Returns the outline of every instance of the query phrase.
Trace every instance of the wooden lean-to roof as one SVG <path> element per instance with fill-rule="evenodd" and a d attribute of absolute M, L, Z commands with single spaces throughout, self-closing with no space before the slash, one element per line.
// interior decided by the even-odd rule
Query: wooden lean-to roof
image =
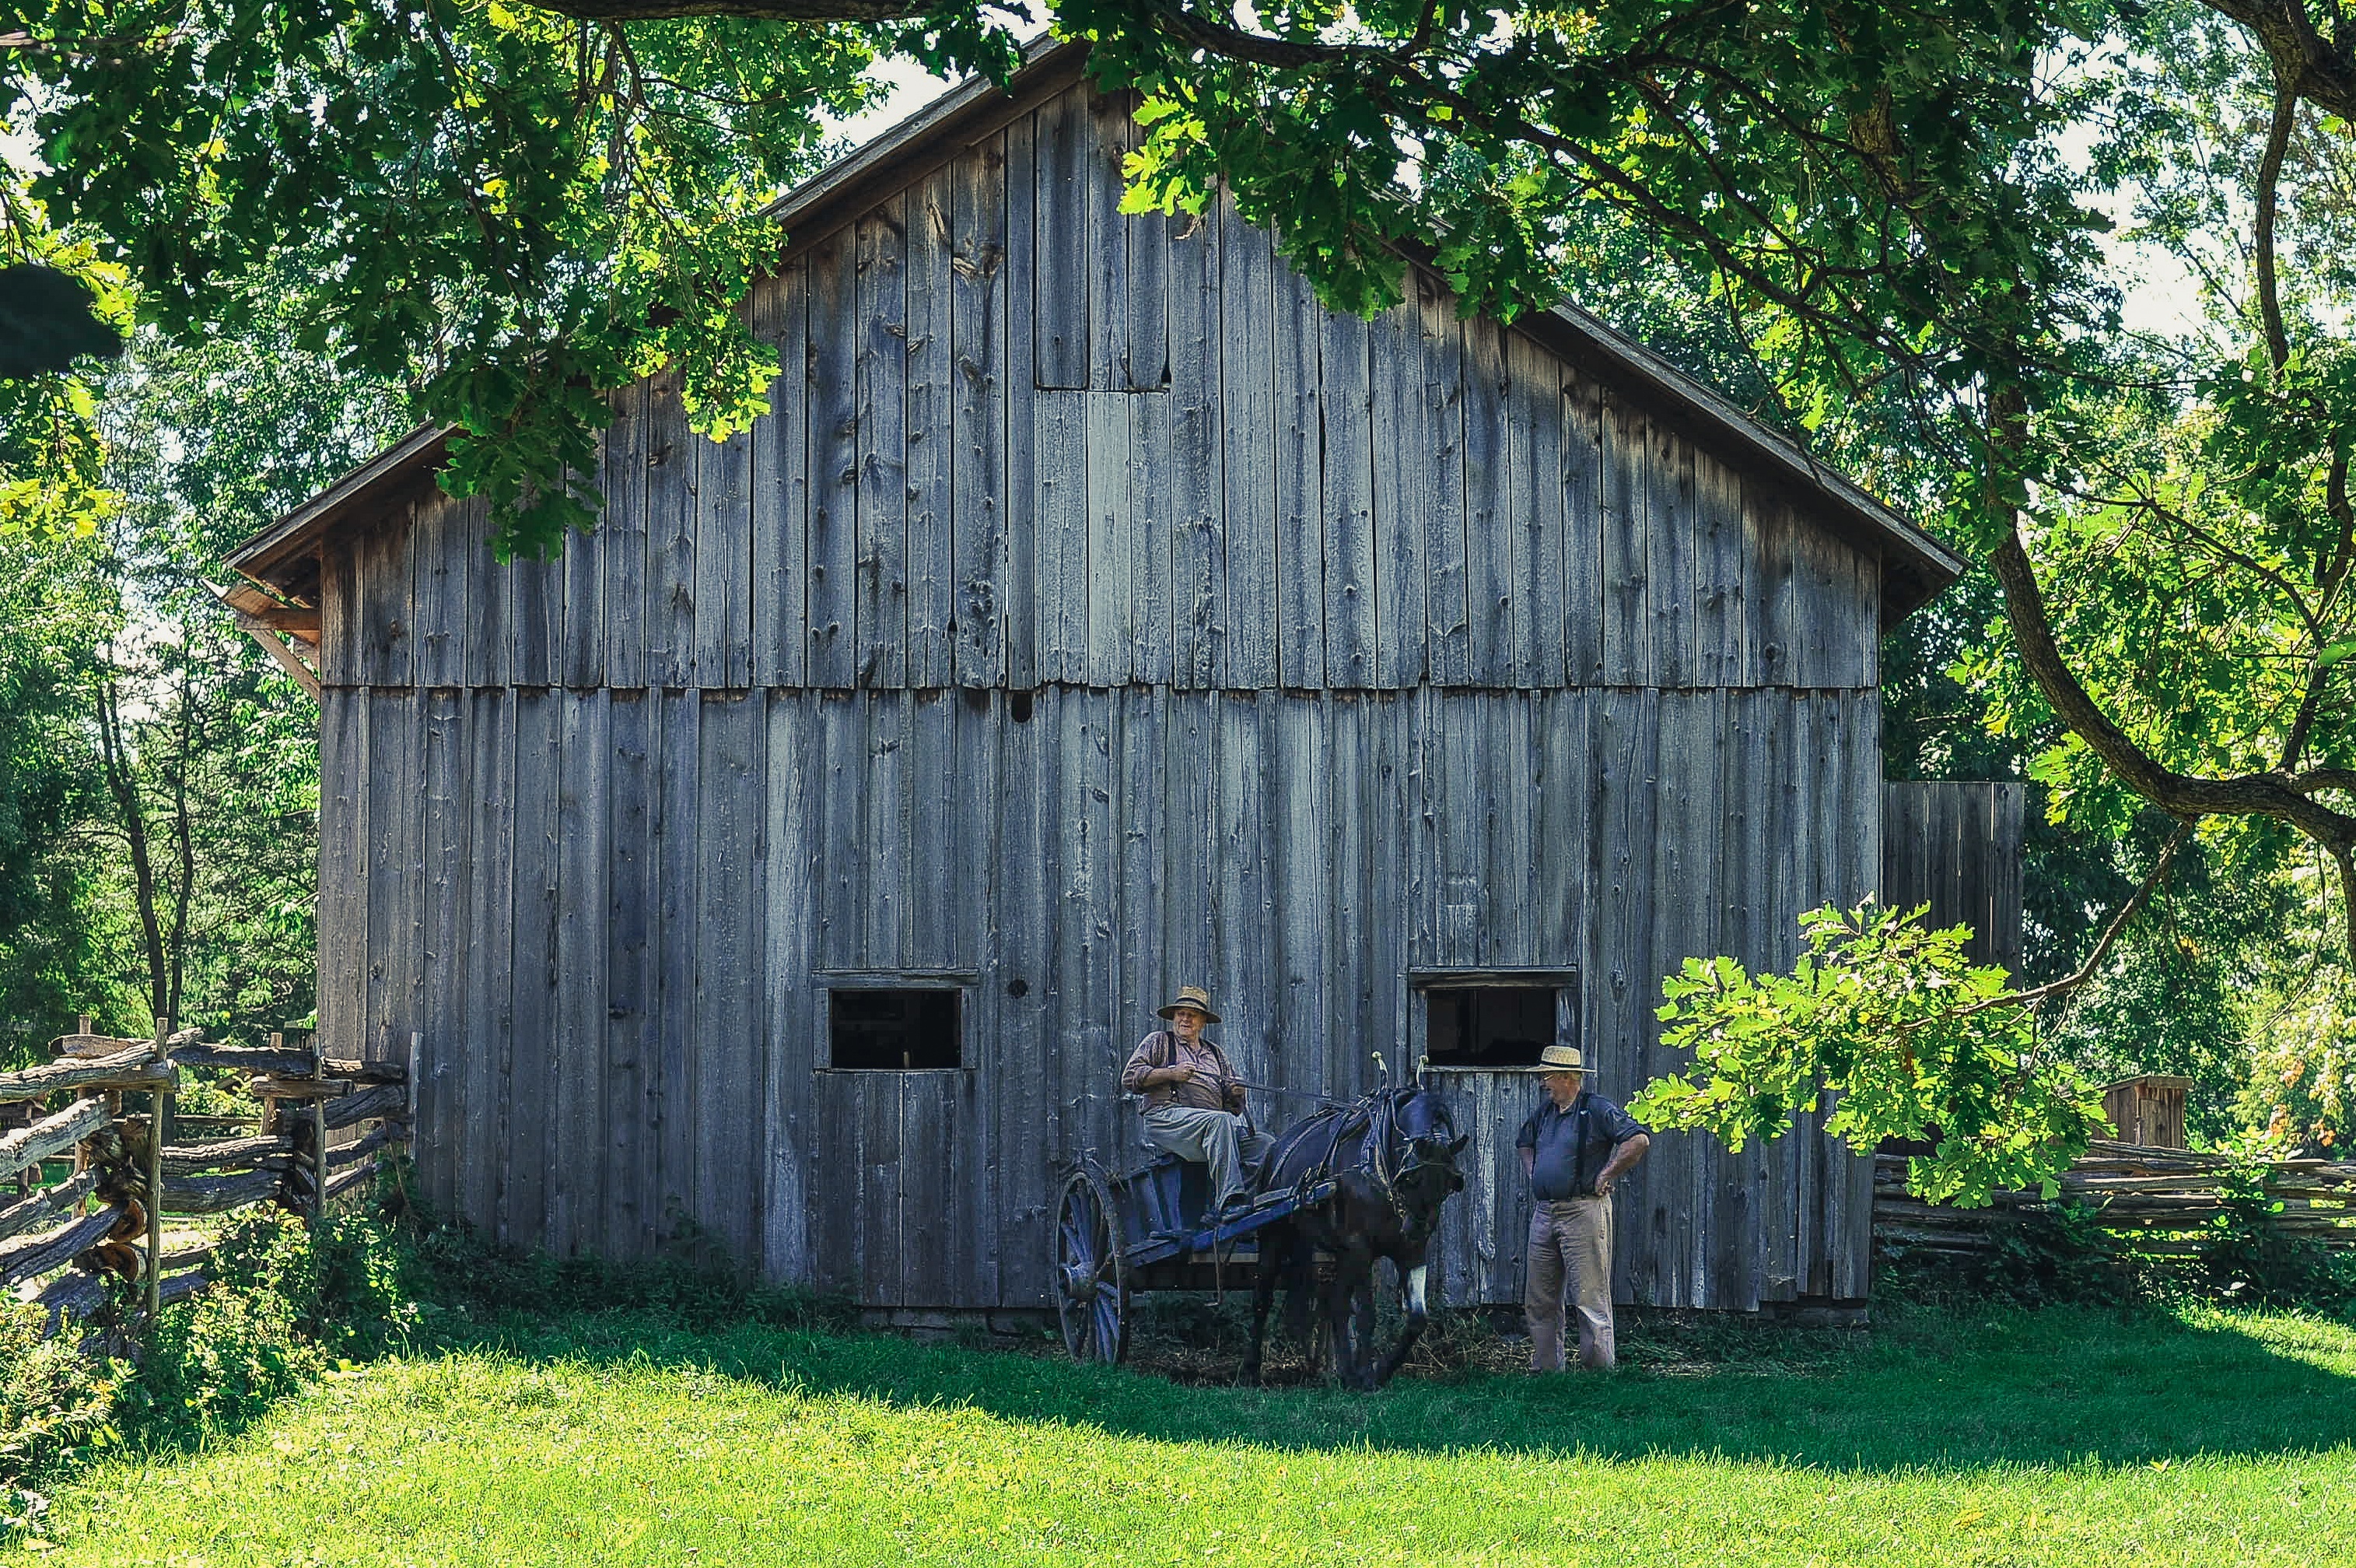
<path fill-rule="evenodd" d="M 1572 305 L 1518 318 L 1516 328 L 1584 372 L 1677 425 L 1731 466 L 1799 497 L 1804 517 L 1883 564 L 1881 621 L 1886 628 L 1944 589 L 1968 564 L 1901 514 L 1659 355 Z M 1087 51 L 1083 42 L 1046 39 L 1035 45 L 1005 91 L 981 78 L 970 80 L 823 169 L 768 209 L 787 233 L 787 257 L 798 253 L 887 195 L 956 158 L 969 147 L 1081 81 Z M 380 518 L 432 480 L 444 461 L 450 429 L 423 426 L 245 542 L 227 560 L 231 568 L 295 601 L 316 603 L 318 546 L 331 533 Z"/>

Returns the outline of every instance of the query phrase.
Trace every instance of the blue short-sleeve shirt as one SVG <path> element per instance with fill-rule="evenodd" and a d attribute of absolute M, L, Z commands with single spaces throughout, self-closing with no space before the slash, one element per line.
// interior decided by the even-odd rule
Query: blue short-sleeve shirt
<path fill-rule="evenodd" d="M 1648 1131 L 1616 1103 L 1583 1090 L 1568 1110 L 1558 1109 L 1548 1096 L 1523 1124 L 1515 1146 L 1535 1151 L 1532 1184 L 1534 1196 L 1540 1201 L 1594 1196 L 1595 1181 L 1617 1145 Z"/>

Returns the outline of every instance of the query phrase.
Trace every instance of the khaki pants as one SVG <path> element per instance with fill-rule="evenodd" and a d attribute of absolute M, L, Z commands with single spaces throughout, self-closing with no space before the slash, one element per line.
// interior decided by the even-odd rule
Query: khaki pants
<path fill-rule="evenodd" d="M 1147 1141 L 1167 1153 L 1208 1165 L 1214 1206 L 1235 1195 L 1248 1192 L 1246 1171 L 1264 1155 L 1272 1141 L 1266 1136 L 1248 1133 L 1242 1117 L 1223 1112 L 1171 1105 L 1145 1111 L 1143 1120 Z"/>
<path fill-rule="evenodd" d="M 1565 1370 L 1566 1296 L 1577 1312 L 1580 1363 L 1590 1368 L 1612 1367 L 1616 1359 L 1611 1285 L 1612 1215 L 1611 1199 L 1592 1197 L 1536 1202 L 1526 1249 L 1525 1306 L 1531 1337 L 1533 1371 L 1542 1372 Z"/>

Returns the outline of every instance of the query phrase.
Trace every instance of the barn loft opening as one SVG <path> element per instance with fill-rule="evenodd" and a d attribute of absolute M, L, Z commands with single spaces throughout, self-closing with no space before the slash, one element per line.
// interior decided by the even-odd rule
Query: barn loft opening
<path fill-rule="evenodd" d="M 1485 984 L 1430 988 L 1428 992 L 1427 1051 L 1429 1064 L 1434 1068 L 1503 1069 L 1534 1066 L 1544 1047 L 1557 1039 L 1558 987 L 1535 984 Z"/>
<path fill-rule="evenodd" d="M 910 1070 L 956 1069 L 961 1066 L 960 992 L 953 988 L 859 988 L 835 989 L 830 992 L 830 1066 L 836 1069 L 872 1070 Z"/>

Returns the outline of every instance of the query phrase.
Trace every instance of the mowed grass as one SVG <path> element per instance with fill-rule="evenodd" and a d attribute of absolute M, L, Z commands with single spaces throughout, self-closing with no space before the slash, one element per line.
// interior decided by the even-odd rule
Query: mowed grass
<path fill-rule="evenodd" d="M 1719 1360 L 1537 1381 L 1497 1375 L 1406 1382 L 1371 1399 L 1315 1387 L 1261 1391 L 1195 1387 L 1034 1357 L 749 1327 L 701 1336 L 626 1314 L 564 1319 L 493 1349 L 386 1361 L 344 1374 L 203 1452 L 127 1459 L 88 1474 L 59 1495 L 43 1541 L 0 1546 L 0 1557 L 70 1564 L 904 1563 L 1656 1563 L 2316 1564 L 2356 1544 L 2356 1332 L 2297 1316 L 2048 1312 L 1974 1317 L 1909 1316 L 1864 1337 L 1758 1334 Z"/>

